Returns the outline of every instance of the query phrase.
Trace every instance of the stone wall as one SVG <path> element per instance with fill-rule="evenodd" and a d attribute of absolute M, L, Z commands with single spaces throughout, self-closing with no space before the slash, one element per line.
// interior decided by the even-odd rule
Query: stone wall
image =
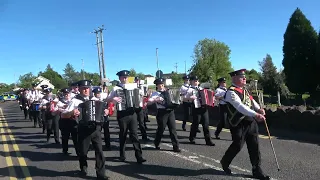
<path fill-rule="evenodd" d="M 296 132 L 303 132 L 316 133 L 320 134 L 320 110 L 306 110 L 304 106 L 299 106 L 285 107 L 286 106 L 275 109 L 266 109 L 266 116 L 269 127 L 270 128 L 281 130 L 281 129 Z M 219 107 L 213 107 L 209 109 L 210 125 L 216 126 L 219 118 Z M 176 119 L 183 120 L 183 109 L 181 105 L 175 110 Z M 152 105 L 148 107 L 149 115 L 156 115 L 156 105 Z M 192 122 L 192 118 L 188 121 Z M 262 126 L 264 124 L 259 124 Z"/>

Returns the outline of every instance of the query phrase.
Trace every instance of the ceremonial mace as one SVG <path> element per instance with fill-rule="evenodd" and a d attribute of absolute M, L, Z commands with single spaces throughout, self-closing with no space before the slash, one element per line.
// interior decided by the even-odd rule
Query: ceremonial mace
<path fill-rule="evenodd" d="M 275 150 L 272 142 L 271 137 L 268 126 L 266 120 L 264 120 L 264 122 L 267 132 L 269 139 L 271 145 L 275 160 L 278 170 L 279 172 L 280 170 L 280 169 L 277 158 Z M 255 89 L 259 102 L 261 108 L 262 108 L 262 104 L 260 99 L 259 97 L 257 85 L 258 84 L 258 80 L 254 80 L 255 84 L 254 82 Z"/>

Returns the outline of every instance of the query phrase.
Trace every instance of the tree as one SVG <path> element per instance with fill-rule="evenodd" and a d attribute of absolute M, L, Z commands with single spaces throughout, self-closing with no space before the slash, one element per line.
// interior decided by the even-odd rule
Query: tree
<path fill-rule="evenodd" d="M 74 82 L 75 82 L 79 79 L 79 75 L 78 73 L 70 63 L 68 63 L 65 68 L 64 71 L 63 77 L 67 82 L 69 85 Z"/>
<path fill-rule="evenodd" d="M 84 71 L 84 73 L 85 79 L 90 80 L 91 80 L 93 85 L 98 85 L 100 82 L 100 75 L 97 73 L 92 73 Z M 82 80 L 82 71 L 78 74 L 81 74 L 81 76 L 80 76 Z"/>
<path fill-rule="evenodd" d="M 132 77 L 136 77 L 137 75 L 137 73 L 134 68 L 131 68 L 130 71 L 129 76 Z"/>
<path fill-rule="evenodd" d="M 57 72 L 53 70 L 53 68 L 49 65 L 51 64 L 48 64 L 46 70 L 39 75 L 42 76 L 50 80 L 50 84 L 51 82 L 55 87 L 55 89 L 59 89 L 64 88 L 68 86 L 67 81 L 65 81 L 61 75 Z"/>
<path fill-rule="evenodd" d="M 280 90 L 280 88 L 277 83 L 276 80 L 278 75 L 276 66 L 273 63 L 271 56 L 268 53 L 265 58 L 261 61 L 258 62 L 262 73 L 261 83 L 263 87 L 264 93 L 272 95 L 276 95 L 278 90 Z"/>
<path fill-rule="evenodd" d="M 146 79 L 145 78 L 145 75 L 144 74 L 140 72 L 141 73 L 137 73 L 136 76 L 140 78 L 142 80 Z"/>
<path fill-rule="evenodd" d="M 228 74 L 232 69 L 230 59 L 230 55 L 231 51 L 229 47 L 225 43 L 218 41 L 214 39 L 209 39 L 208 38 L 198 41 L 194 48 L 193 63 L 189 71 L 192 74 L 199 76 L 200 82 L 215 82 L 216 79 L 223 77 L 230 78 Z"/>
<path fill-rule="evenodd" d="M 30 72 L 23 75 L 20 75 L 19 78 L 18 86 L 24 88 L 30 88 L 32 87 L 32 83 L 38 83 L 40 82 L 36 80 L 36 76 L 34 76 L 32 72 Z"/>
<path fill-rule="evenodd" d="M 2 83 L 0 83 L 0 95 L 5 92 L 10 92 L 14 89 L 15 85 L 14 83 L 10 84 Z"/>
<path fill-rule="evenodd" d="M 172 72 L 171 78 L 172 80 L 173 86 L 178 87 L 182 85 L 183 83 L 183 78 L 182 80 L 183 75 L 181 74 L 177 74 L 176 72 Z"/>
<path fill-rule="evenodd" d="M 256 80 L 260 81 L 262 76 L 262 75 L 255 70 L 253 69 L 249 70 L 251 71 L 247 70 L 246 72 L 246 76 L 247 80 Z"/>
<path fill-rule="evenodd" d="M 311 92 L 315 90 L 317 84 L 314 80 L 314 72 L 317 72 L 315 57 L 317 37 L 317 33 L 312 26 L 311 23 L 305 16 L 298 7 L 294 12 L 291 17 L 284 36 L 283 52 L 284 56 L 282 63 L 284 68 L 284 72 L 286 77 L 286 84 L 291 92 L 299 94 L 302 94 L 306 92 Z"/>

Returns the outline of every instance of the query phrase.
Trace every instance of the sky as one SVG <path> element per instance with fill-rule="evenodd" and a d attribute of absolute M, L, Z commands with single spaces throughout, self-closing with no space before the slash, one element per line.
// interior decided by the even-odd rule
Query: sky
<path fill-rule="evenodd" d="M 158 48 L 159 67 L 165 74 L 176 70 L 175 62 L 179 73 L 185 73 L 185 60 L 188 70 L 192 64 L 193 48 L 198 41 L 205 38 L 214 38 L 227 44 L 231 50 L 230 58 L 233 68 L 238 69 L 243 68 L 259 70 L 258 62 L 264 58 L 267 53 L 271 55 L 276 66 L 280 68 L 283 56 L 282 50 L 283 42 L 283 36 L 292 13 L 298 7 L 302 10 L 318 32 L 320 28 L 320 1 L 316 0 L 303 1 L 299 0 L 272 0 L 266 1 L 250 0 L 131 0 L 0 0 L 0 82 L 5 83 L 17 82 L 19 76 L 29 72 L 37 73 L 44 70 L 49 63 L 58 73 L 63 74 L 63 70 L 67 63 L 72 64 L 79 71 L 82 67 L 82 58 L 84 70 L 91 72 L 99 72 L 95 34 L 89 33 L 104 23 L 104 47 L 106 76 L 112 80 L 117 78 L 116 73 L 120 70 L 133 68 L 138 72 L 155 75 L 157 69 L 156 60 L 156 48 Z"/>

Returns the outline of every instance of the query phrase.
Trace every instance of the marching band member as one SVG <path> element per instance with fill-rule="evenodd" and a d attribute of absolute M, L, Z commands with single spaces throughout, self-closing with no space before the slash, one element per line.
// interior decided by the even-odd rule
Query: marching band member
<path fill-rule="evenodd" d="M 225 95 L 225 100 L 227 103 L 227 109 L 229 121 L 231 125 L 230 131 L 232 136 L 232 143 L 227 150 L 220 162 L 225 173 L 228 174 L 232 174 L 229 166 L 234 158 L 241 150 L 246 141 L 252 167 L 252 171 L 254 178 L 262 180 L 268 180 L 271 178 L 264 174 L 261 168 L 261 156 L 259 148 L 258 135 L 259 134 L 258 129 L 257 121 L 266 121 L 265 112 L 252 97 L 244 86 L 246 85 L 245 69 L 242 69 L 229 73 L 232 78 L 232 85 L 227 91 Z"/>
<path fill-rule="evenodd" d="M 37 84 L 35 83 L 33 84 L 32 85 L 32 89 L 29 93 L 28 99 L 31 106 L 31 114 L 34 121 L 34 127 L 36 127 L 38 125 L 43 128 L 43 133 L 45 132 L 45 128 L 43 122 L 40 117 L 40 108 L 39 110 L 40 104 L 40 100 L 43 96 L 40 91 L 39 92 L 36 88 Z"/>
<path fill-rule="evenodd" d="M 104 116 L 104 118 L 103 129 L 104 133 L 105 149 L 107 150 L 111 150 L 111 143 L 110 139 L 109 122 L 108 117 L 110 113 L 109 107 L 108 109 L 109 112 L 108 115 Z M 93 89 L 94 96 L 101 101 L 105 101 L 106 99 L 104 95 L 103 97 L 102 89 L 100 87 Z"/>
<path fill-rule="evenodd" d="M 164 86 L 165 80 L 166 79 L 160 78 L 159 78 L 154 81 L 154 83 L 157 87 L 157 91 L 153 93 L 152 94 L 148 101 L 149 101 L 150 105 L 152 103 L 156 103 L 157 109 L 157 113 L 156 120 L 157 118 L 158 127 L 156 132 L 156 136 L 154 142 L 156 149 L 160 149 L 160 145 L 161 139 L 165 130 L 166 126 L 168 126 L 168 128 L 173 147 L 173 151 L 176 152 L 182 152 L 179 148 L 179 144 L 177 136 L 176 128 L 176 124 L 175 120 L 176 120 L 174 112 L 174 108 L 166 105 L 170 104 L 172 102 L 168 102 L 168 97 L 169 95 Z"/>
<path fill-rule="evenodd" d="M 78 93 L 79 95 L 79 88 L 77 82 L 75 82 L 71 84 L 71 98 L 75 97 Z"/>
<path fill-rule="evenodd" d="M 28 89 L 26 87 L 23 91 L 23 93 L 21 97 L 21 103 L 25 119 L 27 119 L 29 113 L 28 112 L 29 107 L 28 96 L 27 98 L 28 93 Z"/>
<path fill-rule="evenodd" d="M 77 130 L 78 125 L 77 121 L 73 119 L 68 117 L 63 113 L 68 106 L 71 100 L 71 94 L 69 88 L 64 88 L 59 91 L 63 93 L 63 96 L 60 100 L 58 104 L 59 110 L 61 113 L 61 117 L 59 121 L 59 128 L 61 132 L 62 140 L 62 150 L 63 154 L 68 155 L 68 143 L 70 135 L 72 135 L 71 136 L 76 153 L 79 157 L 78 138 L 78 128 Z"/>
<path fill-rule="evenodd" d="M 195 144 L 195 139 L 199 125 L 200 120 L 201 122 L 203 127 L 203 131 L 206 143 L 206 145 L 210 146 L 214 146 L 215 145 L 211 140 L 211 138 L 209 128 L 209 115 L 208 110 L 206 106 L 195 107 L 193 103 L 192 110 L 193 120 L 189 137 L 190 143 Z M 199 95 L 198 91 L 203 90 L 203 88 L 199 87 L 199 80 L 197 76 L 191 76 L 190 78 L 191 84 L 191 86 L 187 96 L 189 99 L 194 101 L 200 98 Z"/>
<path fill-rule="evenodd" d="M 120 158 L 121 162 L 126 160 L 125 149 L 126 141 L 128 130 L 130 131 L 130 137 L 135 151 L 135 155 L 138 163 L 140 164 L 146 161 L 142 156 L 142 150 L 138 137 L 137 128 L 138 124 L 137 120 L 137 116 L 135 112 L 134 108 L 128 108 L 128 109 L 121 111 L 117 110 L 117 118 L 119 125 L 120 131 L 119 135 L 120 143 Z M 122 101 L 121 97 L 117 97 L 117 95 L 116 90 L 124 88 L 124 84 L 128 84 L 128 79 L 127 79 L 130 72 L 131 71 L 123 70 L 116 73 L 119 77 L 120 83 L 116 86 L 113 89 L 110 93 L 107 100 L 109 102 L 114 102 L 114 104 L 119 103 Z"/>
<path fill-rule="evenodd" d="M 216 129 L 215 134 L 216 139 L 220 139 L 219 135 L 224 127 L 225 127 L 226 115 L 227 117 L 226 110 L 226 103 L 224 100 L 224 96 L 227 90 L 226 85 L 226 79 L 223 77 L 217 80 L 219 84 L 218 88 L 215 91 L 215 98 L 218 100 L 219 104 L 219 109 L 220 119 Z"/>
<path fill-rule="evenodd" d="M 59 123 L 58 125 L 59 120 L 59 116 L 56 112 L 58 111 L 58 107 L 54 104 L 57 104 L 59 100 L 56 98 L 52 96 L 52 92 L 51 88 L 46 88 L 48 89 L 44 89 L 45 96 L 43 97 L 41 102 L 40 107 L 40 108 L 45 111 L 42 111 L 44 119 L 43 120 L 45 123 L 47 127 L 47 143 L 49 142 L 52 131 L 53 131 L 54 135 L 55 142 L 56 144 L 60 144 L 59 139 Z"/>
<path fill-rule="evenodd" d="M 145 126 L 144 125 L 144 116 L 143 105 L 143 101 L 142 101 L 139 108 L 135 108 L 135 112 L 137 115 L 137 117 L 139 128 L 141 132 L 142 138 L 144 141 L 148 141 L 149 139 L 147 135 Z M 135 83 L 137 83 L 137 88 L 141 89 L 140 90 L 140 95 L 143 100 L 143 94 L 144 96 L 143 90 L 140 88 L 143 88 L 140 83 L 140 79 L 139 77 L 135 77 Z"/>
<path fill-rule="evenodd" d="M 189 76 L 187 75 L 183 77 L 184 83 L 181 87 L 180 90 L 180 95 L 182 96 L 183 102 L 183 107 L 184 117 L 183 121 L 182 126 L 183 131 L 186 131 L 186 122 L 189 120 L 192 102 L 192 100 L 190 103 L 190 99 L 186 98 L 187 93 L 190 87 L 189 80 Z"/>
<path fill-rule="evenodd" d="M 43 125 L 42 128 L 43 126 L 43 133 L 45 133 L 47 128 L 46 119 L 45 114 L 46 116 L 46 109 L 39 108 L 42 110 L 40 110 L 40 114 L 39 116 Z M 40 93 L 43 95 L 42 98 L 47 94 L 43 92 L 45 91 L 44 90 L 49 87 L 48 86 L 48 85 L 42 85 L 40 86 L 42 90 Z"/>
<path fill-rule="evenodd" d="M 79 160 L 81 172 L 83 175 L 87 175 L 87 154 L 90 146 L 90 142 L 92 142 L 93 147 L 95 151 L 96 167 L 96 171 L 97 179 L 109 179 L 106 174 L 105 165 L 105 158 L 103 152 L 102 146 L 101 129 L 101 124 L 94 122 L 90 122 L 80 119 L 79 122 L 78 129 L 79 151 Z M 80 104 L 84 103 L 88 100 L 92 100 L 97 101 L 98 99 L 94 97 L 90 97 L 91 81 L 87 80 L 82 80 L 78 82 L 80 94 L 76 95 L 71 101 L 66 109 L 63 113 L 66 117 L 71 118 L 71 117 L 78 118 L 81 114 L 78 108 Z M 108 114 L 107 110 L 105 110 L 104 114 Z"/>

